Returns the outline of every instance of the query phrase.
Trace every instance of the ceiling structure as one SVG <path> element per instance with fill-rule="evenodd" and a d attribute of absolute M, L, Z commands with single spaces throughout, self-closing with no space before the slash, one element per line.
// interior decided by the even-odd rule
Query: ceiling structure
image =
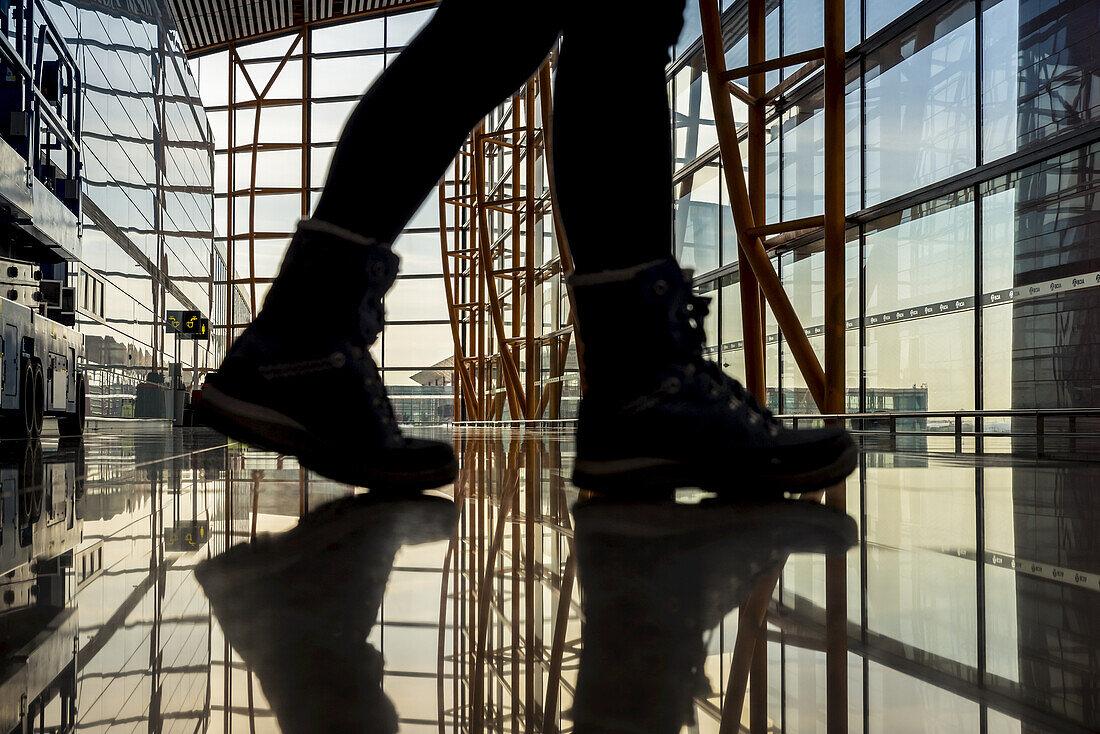
<path fill-rule="evenodd" d="M 186 52 L 191 55 L 212 51 L 227 45 L 318 22 L 434 5 L 437 0 L 168 0 L 183 39 Z"/>

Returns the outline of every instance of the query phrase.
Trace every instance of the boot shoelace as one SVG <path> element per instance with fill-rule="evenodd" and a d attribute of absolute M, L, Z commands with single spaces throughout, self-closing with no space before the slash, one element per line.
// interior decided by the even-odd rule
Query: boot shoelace
<path fill-rule="evenodd" d="M 716 391 L 725 393 L 738 402 L 747 406 L 751 415 L 759 417 L 773 435 L 780 426 L 771 411 L 760 404 L 756 397 L 738 381 L 725 373 L 716 362 L 705 359 L 702 355 L 705 342 L 704 320 L 709 311 L 710 299 L 704 296 L 691 295 L 684 310 L 688 328 L 690 365 L 709 378 Z"/>
<path fill-rule="evenodd" d="M 352 347 L 352 357 L 354 361 L 362 365 L 362 369 L 367 374 L 364 378 L 364 383 L 371 398 L 371 404 L 382 423 L 391 430 L 398 440 L 404 441 L 392 404 L 384 385 L 369 355 L 369 349 L 364 345 Z"/>

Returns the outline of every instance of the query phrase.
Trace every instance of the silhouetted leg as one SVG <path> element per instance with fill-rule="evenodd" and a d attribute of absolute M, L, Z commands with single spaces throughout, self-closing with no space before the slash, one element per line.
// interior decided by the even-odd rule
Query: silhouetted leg
<path fill-rule="evenodd" d="M 679 37 L 685 0 L 661 0 L 643 9 L 612 4 L 574 4 L 563 23 L 561 59 L 556 73 L 553 152 L 558 188 L 556 204 L 560 210 L 579 274 L 616 269 L 665 258 L 672 252 L 672 159 L 670 119 L 665 73 L 670 47 Z"/>
<path fill-rule="evenodd" d="M 382 242 L 392 242 L 442 175 L 473 127 L 499 102 L 522 85 L 537 70 L 558 37 L 560 25 L 555 3 L 496 0 L 444 0 L 433 18 L 366 93 L 349 118 L 338 143 L 314 217 Z"/>

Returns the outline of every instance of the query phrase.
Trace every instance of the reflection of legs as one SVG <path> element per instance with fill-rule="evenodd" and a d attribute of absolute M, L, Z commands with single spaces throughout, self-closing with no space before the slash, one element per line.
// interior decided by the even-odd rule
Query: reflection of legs
<path fill-rule="evenodd" d="M 562 49 L 555 90 L 554 162 L 558 185 L 557 199 L 579 273 L 627 267 L 669 256 L 671 249 L 672 160 L 670 122 L 665 74 L 669 48 L 680 33 L 684 0 L 665 0 L 644 9 L 571 3 L 575 8 L 564 22 Z"/>
<path fill-rule="evenodd" d="M 506 0 L 444 0 L 431 21 L 368 91 L 349 118 L 336 149 L 314 217 L 384 242 L 392 242 L 453 158 L 471 129 L 505 96 L 519 88 L 545 58 L 560 31 L 553 3 L 513 2 Z"/>

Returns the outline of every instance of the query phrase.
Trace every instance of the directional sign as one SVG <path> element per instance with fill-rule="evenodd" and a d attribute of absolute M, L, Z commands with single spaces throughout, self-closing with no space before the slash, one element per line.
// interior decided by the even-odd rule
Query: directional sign
<path fill-rule="evenodd" d="M 207 521 L 190 521 L 164 530 L 164 542 L 166 551 L 191 551 L 203 546 L 207 542 L 209 529 Z"/>
<path fill-rule="evenodd" d="M 198 311 L 168 311 L 166 319 L 167 332 L 178 334 L 184 338 L 198 340 L 205 340 L 209 338 L 209 320 Z"/>

